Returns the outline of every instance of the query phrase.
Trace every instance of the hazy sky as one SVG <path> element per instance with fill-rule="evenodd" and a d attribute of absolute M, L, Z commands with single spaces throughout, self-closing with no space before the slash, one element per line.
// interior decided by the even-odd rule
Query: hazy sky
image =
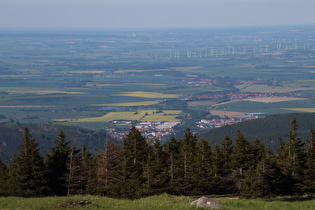
<path fill-rule="evenodd" d="M 0 27 L 43 27 L 47 28 L 54 27 L 93 28 L 136 28 L 179 27 L 206 27 L 229 26 L 283 25 L 294 24 L 315 24 L 315 0 L 0 0 Z"/>

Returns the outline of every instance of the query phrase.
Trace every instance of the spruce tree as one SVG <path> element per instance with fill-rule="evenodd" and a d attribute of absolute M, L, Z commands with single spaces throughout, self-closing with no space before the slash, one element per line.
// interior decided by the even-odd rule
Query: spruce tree
<path fill-rule="evenodd" d="M 255 168 L 259 161 L 260 161 L 264 158 L 266 154 L 266 150 L 264 144 L 257 138 L 256 138 L 251 145 L 252 160 L 250 168 Z"/>
<path fill-rule="evenodd" d="M 167 165 L 167 173 L 169 181 L 169 185 L 167 188 L 167 192 L 171 194 L 181 194 L 181 191 L 179 183 L 181 182 L 183 176 L 182 163 L 183 161 L 179 154 L 180 144 L 179 140 L 178 142 L 175 137 L 171 137 L 169 141 L 164 144 L 164 149 L 166 153 Z"/>
<path fill-rule="evenodd" d="M 249 169 L 253 157 L 250 144 L 247 140 L 245 136 L 238 130 L 237 132 L 236 141 L 234 149 L 232 156 L 232 164 L 233 170 L 229 176 L 229 180 L 231 180 L 234 184 L 234 188 L 235 192 L 240 192 L 240 191 L 242 187 L 242 180 L 244 176 L 244 170 Z"/>
<path fill-rule="evenodd" d="M 232 156 L 232 167 L 239 170 L 239 173 L 242 173 L 243 169 L 245 169 L 249 167 L 253 157 L 250 144 L 244 135 L 238 130 L 235 142 L 236 141 L 234 149 Z"/>
<path fill-rule="evenodd" d="M 137 198 L 142 196 L 141 192 L 142 192 L 143 185 L 146 181 L 146 178 L 144 172 L 147 160 L 148 154 L 148 145 L 144 138 L 138 130 L 133 126 L 130 130 L 129 134 L 123 139 L 122 148 L 122 164 L 123 184 L 121 189 L 122 191 L 122 197 Z"/>
<path fill-rule="evenodd" d="M 97 157 L 97 172 L 96 170 L 97 177 L 98 189 L 98 194 L 104 195 L 112 197 L 119 197 L 118 189 L 117 191 L 119 181 L 121 181 L 122 164 L 121 161 L 121 149 L 119 145 L 115 142 L 111 141 L 110 139 L 106 139 L 105 142 L 105 149 L 104 151 L 100 151 L 98 156 Z"/>
<path fill-rule="evenodd" d="M 85 145 L 82 146 L 81 159 L 82 157 L 81 164 L 81 172 L 80 177 L 81 175 L 81 184 L 82 194 L 92 194 L 96 193 L 96 173 L 95 169 L 96 165 L 95 160 L 93 154 L 86 149 Z"/>
<path fill-rule="evenodd" d="M 223 169 L 224 162 L 222 161 L 223 159 L 223 157 L 220 145 L 218 144 L 216 144 L 212 152 L 213 167 L 214 177 L 221 177 L 223 174 L 223 172 L 222 172 L 224 168 Z"/>
<path fill-rule="evenodd" d="M 196 135 L 192 134 L 189 128 L 187 128 L 183 139 L 180 140 L 180 148 L 179 153 L 182 160 L 183 179 L 179 183 L 181 188 L 183 192 L 183 194 L 187 195 L 191 194 L 191 192 L 197 180 L 196 177 L 198 168 L 197 165 L 196 151 L 197 145 L 197 140 Z"/>
<path fill-rule="evenodd" d="M 7 189 L 8 183 L 8 171 L 7 167 L 1 160 L 0 158 L 0 196 L 3 195 L 9 194 L 8 193 Z"/>
<path fill-rule="evenodd" d="M 184 178 L 189 178 L 193 176 L 197 170 L 196 159 L 196 152 L 197 140 L 196 136 L 192 134 L 189 128 L 187 128 L 183 139 L 180 142 L 180 154 L 183 160 L 183 164 Z"/>
<path fill-rule="evenodd" d="M 287 188 L 283 190 L 290 194 L 301 192 L 302 187 L 301 185 L 303 177 L 305 158 L 303 150 L 303 143 L 299 138 L 297 132 L 297 124 L 296 119 L 293 119 L 290 125 L 290 130 L 288 136 L 288 138 L 286 142 L 282 144 L 278 152 L 279 152 L 278 162 L 285 176 L 286 185 L 283 187 Z"/>
<path fill-rule="evenodd" d="M 175 137 L 171 137 L 171 139 L 167 142 L 164 145 L 165 151 L 167 156 L 168 168 L 168 173 L 170 180 L 171 183 L 175 181 L 178 177 L 178 169 L 180 164 L 179 163 L 179 143 L 176 139 Z"/>
<path fill-rule="evenodd" d="M 308 142 L 306 146 L 304 151 L 306 156 L 304 173 L 303 182 L 303 189 L 302 189 L 304 193 L 315 193 L 315 148 L 315 130 L 311 128 L 310 133 L 310 137 Z"/>
<path fill-rule="evenodd" d="M 242 197 L 248 198 L 267 197 L 271 197 L 278 196 L 283 194 L 284 177 L 282 173 L 280 168 L 277 163 L 275 153 L 274 155 L 269 149 L 265 154 L 263 158 L 259 161 L 256 167 L 255 171 L 249 170 L 245 173 L 245 177 L 243 180 L 242 188 L 240 193 Z"/>
<path fill-rule="evenodd" d="M 233 182 L 227 177 L 231 174 L 232 170 L 232 164 L 231 160 L 232 156 L 229 151 L 233 151 L 233 147 L 231 145 L 231 140 L 227 135 L 224 139 L 224 144 L 222 147 L 223 142 L 220 144 L 216 144 L 213 150 L 212 151 L 212 155 L 213 165 L 212 163 L 213 171 L 213 176 L 212 180 L 215 185 L 214 189 L 216 189 L 215 193 L 218 194 L 226 194 L 233 193 Z"/>
<path fill-rule="evenodd" d="M 153 146 L 149 146 L 147 163 L 146 166 L 145 170 L 146 182 L 146 194 L 150 195 L 151 194 L 158 194 L 162 193 L 165 189 L 168 183 L 169 179 L 167 174 L 166 155 L 162 148 L 158 139 L 156 139 Z"/>
<path fill-rule="evenodd" d="M 221 170 L 222 174 L 220 175 L 225 176 L 226 176 L 231 173 L 232 169 L 232 156 L 234 149 L 234 148 L 232 145 L 232 140 L 229 135 L 225 135 L 223 140 L 220 145 L 221 149 L 221 158 L 220 156 L 222 163 L 222 168 Z"/>
<path fill-rule="evenodd" d="M 38 145 L 29 132 L 28 128 L 24 128 L 24 136 L 23 136 L 19 154 L 14 157 L 12 164 L 10 168 L 10 176 L 11 180 L 10 185 L 14 188 L 13 193 L 17 195 L 28 196 L 41 195 L 47 193 L 47 189 L 45 175 L 45 168 L 44 161 L 43 157 L 39 153 Z"/>
<path fill-rule="evenodd" d="M 55 141 L 55 146 L 51 149 L 51 153 L 47 155 L 46 161 L 47 169 L 47 174 L 48 182 L 50 190 L 50 193 L 56 195 L 63 196 L 67 194 L 67 182 L 66 182 L 68 171 L 67 164 L 69 160 L 69 149 L 70 149 L 68 145 L 70 143 L 65 141 L 65 136 L 62 130 L 59 134 Z"/>
<path fill-rule="evenodd" d="M 66 178 L 67 186 L 66 184 L 67 190 L 67 196 L 82 194 L 84 194 L 83 186 L 83 182 L 81 174 L 82 172 L 82 155 L 80 150 L 78 149 L 73 145 L 72 145 L 69 150 L 68 160 L 67 165 L 67 173 Z"/>
<path fill-rule="evenodd" d="M 213 193 L 215 183 L 213 183 L 213 169 L 212 164 L 213 166 L 212 153 L 211 147 L 209 144 L 203 137 L 198 143 L 197 146 L 197 166 L 198 168 L 196 177 L 198 181 L 196 183 L 195 189 L 193 190 L 193 194 L 209 194 Z"/>

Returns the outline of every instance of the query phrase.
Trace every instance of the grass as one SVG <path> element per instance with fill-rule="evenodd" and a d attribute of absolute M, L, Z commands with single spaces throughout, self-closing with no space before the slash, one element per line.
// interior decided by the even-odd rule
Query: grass
<path fill-rule="evenodd" d="M 163 209 L 188 209 L 198 209 L 193 207 L 190 207 L 189 203 L 191 199 L 184 197 L 178 197 L 166 195 L 162 195 L 160 196 L 154 196 L 137 200 L 132 200 L 114 199 L 105 197 L 87 196 L 60 197 L 29 198 L 9 197 L 0 197 L 0 209 L 122 209 L 135 209 L 133 210 L 148 209 L 156 210 Z M 77 205 L 75 206 L 66 206 L 71 202 L 80 201 L 84 201 L 82 200 L 92 202 L 84 206 Z"/>
<path fill-rule="evenodd" d="M 266 199 L 232 199 L 220 198 L 214 199 L 215 201 L 224 206 L 224 209 L 229 210 L 243 209 L 250 210 L 267 210 L 271 209 L 280 210 L 310 210 L 314 209 L 315 202 L 315 198 L 313 197 L 278 197 L 280 198 Z"/>
<path fill-rule="evenodd" d="M 115 199 L 105 197 L 89 196 L 58 197 L 29 198 L 11 197 L 0 197 L 0 209 L 111 209 L 150 210 L 156 210 L 165 209 L 170 210 L 181 209 L 185 210 L 194 209 L 204 209 L 202 208 L 191 207 L 190 204 L 194 199 L 182 196 L 173 196 L 165 194 L 135 200 Z M 264 209 L 291 210 L 305 210 L 314 209 L 315 203 L 314 197 L 279 197 L 281 198 L 265 199 L 244 199 L 218 198 L 212 199 L 224 206 L 224 209 L 229 210 L 243 209 L 250 210 Z M 91 203 L 83 206 L 79 205 L 68 205 L 78 201 L 87 201 Z"/>
<path fill-rule="evenodd" d="M 179 120 L 175 118 L 178 117 L 181 112 L 182 111 L 176 110 L 164 110 L 163 113 L 157 113 L 157 110 L 139 110 L 141 111 L 133 112 L 132 111 L 126 112 L 111 112 L 103 116 L 99 117 L 84 118 L 70 119 L 55 119 L 55 121 L 60 122 L 70 121 L 73 122 L 108 122 L 116 120 L 125 120 L 146 121 L 169 121 L 174 122 Z"/>

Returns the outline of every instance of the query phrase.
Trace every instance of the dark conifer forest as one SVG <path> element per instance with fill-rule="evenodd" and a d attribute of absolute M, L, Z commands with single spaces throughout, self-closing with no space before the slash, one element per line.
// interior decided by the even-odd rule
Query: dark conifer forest
<path fill-rule="evenodd" d="M 204 138 L 198 140 L 188 127 L 184 136 L 180 140 L 173 137 L 162 146 L 157 139 L 153 145 L 148 144 L 146 140 L 136 128 L 132 127 L 128 135 L 119 143 L 109 139 L 104 140 L 104 148 L 95 154 L 88 151 L 85 147 L 79 148 L 67 141 L 67 134 L 60 131 L 50 152 L 45 157 L 41 155 L 38 144 L 26 127 L 24 130 L 24 134 L 21 140 L 19 152 L 15 155 L 11 164 L 4 164 L 0 159 L 0 195 L 29 196 L 41 196 L 52 195 L 65 196 L 81 194 L 98 195 L 119 198 L 126 198 L 133 199 L 156 194 L 166 193 L 174 195 L 238 194 L 243 198 L 272 197 L 282 195 L 293 195 L 315 193 L 315 131 L 311 128 L 308 138 L 302 140 L 298 134 L 298 122 L 293 119 L 288 130 L 288 136 L 279 140 L 279 147 L 274 152 L 268 145 L 264 145 L 258 138 L 249 140 L 239 129 L 236 136 L 222 136 L 222 141 L 212 147 Z"/>

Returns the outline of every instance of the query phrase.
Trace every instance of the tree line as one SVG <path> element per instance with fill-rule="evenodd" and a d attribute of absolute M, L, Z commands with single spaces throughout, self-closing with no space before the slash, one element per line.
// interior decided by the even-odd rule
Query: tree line
<path fill-rule="evenodd" d="M 129 198 L 133 199 L 156 194 L 165 193 L 176 195 L 190 195 L 223 194 L 237 193 L 246 198 L 315 193 L 315 130 L 311 129 L 309 138 L 304 144 L 297 134 L 297 121 L 293 119 L 286 139 L 280 139 L 280 147 L 274 152 L 257 139 L 249 141 L 239 130 L 234 140 L 228 135 L 224 136 L 222 142 L 212 147 L 203 139 L 198 140 L 188 127 L 184 136 L 180 140 L 173 137 L 162 146 L 157 139 L 153 145 L 149 145 L 141 134 L 135 127 L 131 128 L 129 134 L 120 142 L 106 139 L 104 148 L 94 155 L 83 147 L 79 149 L 65 141 L 65 134 L 61 130 L 50 152 L 45 158 L 39 154 L 38 145 L 26 127 L 25 127 L 19 153 L 15 155 L 11 164 L 7 165 L 0 162 L 0 195 L 31 196 L 39 196 L 52 195 L 65 196 L 81 194 L 99 195 L 120 198 Z"/>

